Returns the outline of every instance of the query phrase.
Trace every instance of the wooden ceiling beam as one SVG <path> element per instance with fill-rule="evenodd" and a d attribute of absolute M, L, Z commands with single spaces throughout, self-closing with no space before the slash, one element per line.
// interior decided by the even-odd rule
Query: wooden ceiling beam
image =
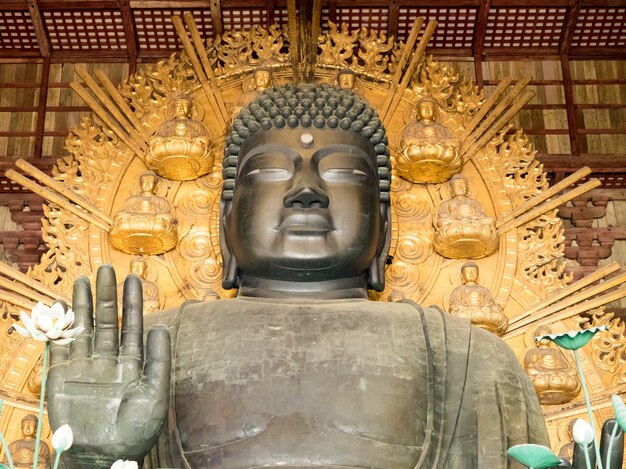
<path fill-rule="evenodd" d="M 210 0 L 210 7 L 211 17 L 213 32 L 214 36 L 222 36 L 224 28 L 223 25 L 222 9 L 222 5 L 220 0 Z"/>
<path fill-rule="evenodd" d="M 602 155 L 596 154 L 582 154 L 575 156 L 568 154 L 537 154 L 537 159 L 543 164 L 546 171 L 557 172 L 572 172 L 584 166 L 589 166 L 594 173 L 624 173 L 626 158 L 626 154 L 606 154 Z"/>
<path fill-rule="evenodd" d="M 206 8 L 210 8 L 210 0 L 167 1 L 155 0 L 130 0 L 130 7 L 133 9 L 164 9 L 177 8 L 175 9 L 194 8 L 199 9 Z"/>
<path fill-rule="evenodd" d="M 569 5 L 569 0 L 492 0 L 492 7 L 511 7 L 515 8 L 540 7 L 565 7 Z"/>
<path fill-rule="evenodd" d="M 398 37 L 399 10 L 398 0 L 390 0 L 388 5 L 388 21 L 387 34 L 390 38 L 392 36 L 397 39 Z"/>
<path fill-rule="evenodd" d="M 39 7 L 42 11 L 55 10 L 53 11 L 70 10 L 118 10 L 119 8 L 117 0 L 105 0 L 101 1 L 89 0 L 39 0 Z"/>
<path fill-rule="evenodd" d="M 129 0 L 120 0 L 120 11 L 122 16 L 122 20 L 129 64 L 129 75 L 133 75 L 136 70 L 138 51 L 139 47 L 138 44 L 138 40 L 131 10 Z"/>
<path fill-rule="evenodd" d="M 40 52 L 41 56 L 45 58 L 50 56 L 51 48 L 46 28 L 39 8 L 38 0 L 28 0 L 27 4 L 30 15 Z"/>
<path fill-rule="evenodd" d="M 559 41 L 559 53 L 562 54 L 568 55 L 572 45 L 572 41 L 580 12 L 580 0 L 571 0 L 567 10 L 564 22 L 564 24 Z"/>
<path fill-rule="evenodd" d="M 472 47 L 472 53 L 474 61 L 476 83 L 481 89 L 483 86 L 484 78 L 483 76 L 482 65 L 484 50 L 485 39 L 489 13 L 489 9 L 491 4 L 491 0 L 486 0 L 481 3 L 476 17 L 476 21 L 474 31 Z"/>

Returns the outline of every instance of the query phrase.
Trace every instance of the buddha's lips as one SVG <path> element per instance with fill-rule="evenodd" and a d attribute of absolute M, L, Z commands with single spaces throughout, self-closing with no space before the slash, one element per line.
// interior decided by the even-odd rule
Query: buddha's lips
<path fill-rule="evenodd" d="M 309 233 L 322 232 L 328 232 L 334 229 L 327 217 L 319 213 L 306 213 L 306 211 L 298 211 L 298 212 L 287 215 L 276 229 L 277 231 Z"/>

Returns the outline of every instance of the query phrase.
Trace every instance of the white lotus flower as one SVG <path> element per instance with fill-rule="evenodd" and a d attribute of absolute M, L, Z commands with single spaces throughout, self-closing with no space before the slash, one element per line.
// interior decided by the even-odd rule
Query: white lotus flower
<path fill-rule="evenodd" d="M 59 303 L 55 303 L 50 307 L 40 302 L 38 302 L 33 309 L 30 316 L 22 310 L 20 313 L 20 318 L 25 328 L 17 324 L 12 325 L 18 333 L 26 337 L 31 337 L 36 340 L 44 342 L 51 341 L 58 345 L 66 345 L 72 342 L 76 336 L 80 334 L 85 328 L 81 327 L 71 328 L 75 319 L 75 313 L 70 309 L 66 312 L 63 306 Z"/>
<path fill-rule="evenodd" d="M 67 450 L 72 446 L 73 440 L 73 432 L 68 424 L 65 424 L 60 427 L 53 433 L 52 440 L 52 445 L 55 450 L 60 453 Z"/>
<path fill-rule="evenodd" d="M 574 441 L 584 447 L 588 446 L 594 439 L 593 429 L 589 423 L 585 420 L 581 419 L 577 419 L 574 424 L 572 433 L 573 435 Z"/>
<path fill-rule="evenodd" d="M 134 461 L 123 460 L 119 459 L 120 460 L 115 461 L 111 467 L 111 469 L 138 469 L 138 463 Z"/>

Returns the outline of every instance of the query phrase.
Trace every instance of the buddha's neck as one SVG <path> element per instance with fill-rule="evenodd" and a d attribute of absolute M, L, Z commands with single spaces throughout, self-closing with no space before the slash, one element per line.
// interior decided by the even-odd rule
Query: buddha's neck
<path fill-rule="evenodd" d="M 367 299 L 367 279 L 363 276 L 344 279 L 337 279 L 315 282 L 294 282 L 270 279 L 241 275 L 238 296 L 245 297 L 276 298 L 297 298 L 326 300 L 358 298 Z"/>

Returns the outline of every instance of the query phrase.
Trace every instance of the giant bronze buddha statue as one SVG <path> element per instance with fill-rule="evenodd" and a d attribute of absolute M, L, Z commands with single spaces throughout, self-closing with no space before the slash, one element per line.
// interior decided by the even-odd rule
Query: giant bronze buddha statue
<path fill-rule="evenodd" d="M 328 85 L 289 85 L 269 89 L 243 109 L 233 123 L 226 145 L 221 217 L 225 288 L 239 288 L 237 298 L 193 303 L 145 317 L 154 326 L 147 335 L 145 362 L 143 352 L 140 279 L 130 275 L 125 282 L 121 338 L 117 336 L 116 279 L 111 267 L 101 267 L 96 281 L 95 330 L 90 285 L 85 277 L 75 282 L 73 307 L 86 330 L 69 348 L 53 347 L 49 381 L 48 409 L 53 429 L 67 422 L 74 428 L 74 444 L 64 457 L 67 467 L 108 467 L 117 458 L 141 460 L 161 435 L 168 440 L 172 460 L 159 465 L 186 468 L 266 468 L 491 469 L 518 467 L 507 461 L 506 448 L 525 442 L 547 444 L 547 434 L 536 394 L 513 352 L 498 337 L 433 307 L 425 309 L 408 300 L 382 303 L 368 300 L 367 289 L 382 290 L 390 237 L 389 158 L 385 130 L 375 111 L 352 91 Z"/>

